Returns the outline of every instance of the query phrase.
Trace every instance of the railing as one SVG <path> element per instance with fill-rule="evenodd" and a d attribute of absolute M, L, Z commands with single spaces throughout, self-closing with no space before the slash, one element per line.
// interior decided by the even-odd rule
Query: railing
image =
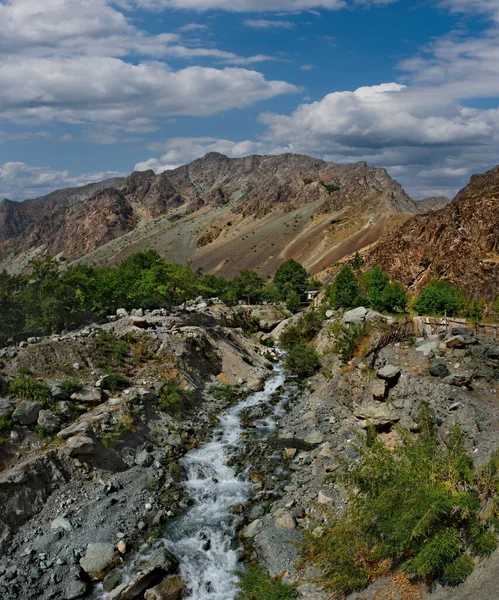
<path fill-rule="evenodd" d="M 364 357 L 370 359 L 370 364 L 373 365 L 379 352 L 385 347 L 392 343 L 402 342 L 411 339 L 414 335 L 414 325 L 412 319 L 408 319 L 401 323 L 391 326 L 391 328 L 379 337 L 374 340 L 372 345 L 369 348 Z"/>
<path fill-rule="evenodd" d="M 472 330 L 478 336 L 486 337 L 492 340 L 499 340 L 499 324 L 489 323 L 480 323 L 468 322 L 465 318 L 449 317 L 430 317 L 421 316 L 413 318 L 414 328 L 414 334 L 428 336 L 440 333 L 447 333 L 456 327 L 466 327 Z"/>

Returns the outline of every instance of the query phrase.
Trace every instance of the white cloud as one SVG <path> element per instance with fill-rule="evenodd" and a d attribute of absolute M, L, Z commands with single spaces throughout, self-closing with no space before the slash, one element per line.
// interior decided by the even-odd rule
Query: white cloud
<path fill-rule="evenodd" d="M 22 200 L 43 195 L 57 188 L 70 187 L 76 187 L 114 177 L 124 176 L 124 173 L 106 171 L 84 174 L 77 176 L 71 176 L 67 170 L 57 170 L 44 166 L 32 166 L 22 162 L 7 162 L 0 166 L 0 198 L 7 197 L 12 200 Z"/>
<path fill-rule="evenodd" d="M 272 12 L 276 11 L 287 12 L 293 12 L 314 9 L 338 10 L 347 7 L 346 0 L 122 0 L 121 5 L 133 5 L 152 10 L 163 10 L 169 8 L 174 8 L 199 11 L 215 10 L 224 10 L 230 12 Z M 377 4 L 377 0 L 367 0 L 367 2 Z"/>
<path fill-rule="evenodd" d="M 242 22 L 247 26 L 252 28 L 261 29 L 272 29 L 276 28 L 287 29 L 291 29 L 296 26 L 292 21 L 272 20 L 260 19 L 256 20 L 250 19 Z"/>
<path fill-rule="evenodd" d="M 313 70 L 315 68 L 314 65 L 309 64 L 305 64 L 300 66 L 300 69 L 306 71 Z"/>
<path fill-rule="evenodd" d="M 193 67 L 172 71 L 164 63 L 152 62 L 135 65 L 115 58 L 78 57 L 73 59 L 25 59 L 19 63 L 15 60 L 0 62 L 0 117 L 21 120 L 31 119 L 73 122 L 90 121 L 125 122 L 133 119 L 147 119 L 171 115 L 186 115 L 207 116 L 229 109 L 246 107 L 258 101 L 298 91 L 296 87 L 285 82 L 266 80 L 260 72 L 238 68 L 226 68 L 222 69 Z"/>
<path fill-rule="evenodd" d="M 180 31 L 185 32 L 204 30 L 209 29 L 208 25 L 204 24 L 194 23 L 189 23 L 179 28 Z"/>

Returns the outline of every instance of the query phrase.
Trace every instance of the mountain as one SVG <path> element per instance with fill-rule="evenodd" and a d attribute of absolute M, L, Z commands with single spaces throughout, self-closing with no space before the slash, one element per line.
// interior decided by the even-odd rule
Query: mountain
<path fill-rule="evenodd" d="M 263 275 L 270 275 L 282 261 L 291 257 L 299 260 L 315 273 L 353 251 L 366 247 L 412 215 L 428 209 L 409 198 L 400 185 L 383 169 L 367 166 L 364 162 L 347 165 L 334 164 L 303 155 L 253 156 L 232 160 L 222 154 L 210 153 L 203 158 L 156 176 L 153 171 L 136 172 L 125 178 L 113 179 L 75 189 L 60 190 L 43 197 L 19 203 L 6 200 L 0 203 L 0 265 L 14 272 L 22 270 L 33 256 L 49 254 L 96 265 L 114 264 L 132 253 L 152 247 L 170 261 L 191 261 L 195 267 L 230 276 L 245 268 L 256 269 Z"/>
<path fill-rule="evenodd" d="M 438 210 L 444 207 L 451 202 L 451 199 L 444 196 L 433 196 L 417 201 L 418 206 L 421 210 L 421 212 L 426 212 Z"/>
<path fill-rule="evenodd" d="M 499 166 L 485 173 L 472 176 L 469 184 L 459 192 L 450 204 L 437 211 L 414 216 L 382 238 L 375 247 L 366 253 L 365 266 L 383 265 L 393 277 L 405 284 L 412 291 L 417 291 L 432 279 L 442 279 L 465 286 L 476 295 L 491 299 L 499 295 Z"/>

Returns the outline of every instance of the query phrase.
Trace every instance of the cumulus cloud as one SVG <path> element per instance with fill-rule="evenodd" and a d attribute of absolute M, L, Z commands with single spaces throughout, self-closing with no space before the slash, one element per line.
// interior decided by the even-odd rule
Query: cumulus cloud
<path fill-rule="evenodd" d="M 266 80 L 260 72 L 238 68 L 226 68 L 222 69 L 193 67 L 172 71 L 163 63 L 153 62 L 134 65 L 115 58 L 78 57 L 71 59 L 26 59 L 20 62 L 9 60 L 0 64 L 0 116 L 13 119 L 50 119 L 69 122 L 92 121 L 125 122 L 131 119 L 140 119 L 173 115 L 188 115 L 205 116 L 226 110 L 248 106 L 258 101 L 298 91 L 296 87 L 283 81 Z"/>
<path fill-rule="evenodd" d="M 176 8 L 180 9 L 201 11 L 214 10 L 223 10 L 231 12 L 292 12 L 316 9 L 338 10 L 346 7 L 348 3 L 344 0 L 122 0 L 121 4 L 139 6 L 147 9 L 156 10 L 163 10 L 169 8 Z M 379 3 L 375 0 L 367 0 L 368 3 Z"/>
<path fill-rule="evenodd" d="M 71 176 L 68 170 L 56 170 L 46 166 L 32 166 L 22 162 L 7 162 L 0 166 L 0 198 L 8 198 L 14 200 L 22 200 L 43 195 L 56 188 L 69 187 L 76 187 L 114 177 L 124 176 L 124 173 L 107 171 L 88 173 L 77 176 Z"/>

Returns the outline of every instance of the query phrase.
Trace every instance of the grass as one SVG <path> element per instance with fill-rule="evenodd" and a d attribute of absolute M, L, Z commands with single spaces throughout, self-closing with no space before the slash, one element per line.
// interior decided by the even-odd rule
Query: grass
<path fill-rule="evenodd" d="M 192 401 L 193 400 L 191 391 L 181 387 L 176 379 L 166 379 L 158 393 L 157 402 L 159 409 L 170 414 L 181 414 L 191 407 Z"/>
<path fill-rule="evenodd" d="M 46 384 L 35 379 L 24 372 L 10 382 L 9 389 L 11 393 L 24 400 L 34 401 L 39 403 L 42 408 L 47 409 L 54 409 L 54 402 L 49 388 Z"/>
<path fill-rule="evenodd" d="M 297 597 L 293 586 L 282 582 L 281 578 L 277 577 L 273 577 L 261 566 L 248 566 L 245 572 L 238 573 L 239 579 L 239 592 L 236 600 L 292 600 Z"/>
<path fill-rule="evenodd" d="M 114 431 L 105 434 L 101 437 L 101 441 L 104 446 L 109 449 L 115 445 L 123 443 L 127 435 L 137 430 L 138 428 L 135 424 L 134 415 L 128 412 L 121 416 L 114 430 Z"/>
<path fill-rule="evenodd" d="M 223 402 L 226 404 L 231 404 L 238 400 L 241 396 L 241 391 L 239 386 L 228 384 L 224 384 L 219 386 L 212 386 L 208 389 L 208 393 L 215 399 Z"/>

